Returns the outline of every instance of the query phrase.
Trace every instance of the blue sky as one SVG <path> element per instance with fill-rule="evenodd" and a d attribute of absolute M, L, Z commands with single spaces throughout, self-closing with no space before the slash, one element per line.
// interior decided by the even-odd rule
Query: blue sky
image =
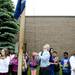
<path fill-rule="evenodd" d="M 75 0 L 27 0 L 26 3 L 26 11 L 25 9 L 26 13 L 26 16 L 75 16 Z M 16 5 L 17 1 L 18 0 L 11 0 L 15 3 L 13 4 Z"/>

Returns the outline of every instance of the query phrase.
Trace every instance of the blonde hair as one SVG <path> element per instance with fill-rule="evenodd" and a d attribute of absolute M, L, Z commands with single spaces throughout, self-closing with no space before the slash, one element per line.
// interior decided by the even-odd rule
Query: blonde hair
<path fill-rule="evenodd" d="M 48 50 L 49 48 L 50 50 L 50 45 L 48 44 L 46 44 L 42 47 Z"/>

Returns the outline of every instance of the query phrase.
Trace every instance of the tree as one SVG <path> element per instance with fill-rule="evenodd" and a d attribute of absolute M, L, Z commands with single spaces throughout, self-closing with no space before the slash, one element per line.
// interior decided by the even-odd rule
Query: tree
<path fill-rule="evenodd" d="M 17 21 L 16 20 L 13 15 L 14 11 L 13 8 L 14 10 L 13 3 L 11 0 L 0 0 L 0 49 L 5 48 L 13 49 L 14 51 L 15 47 L 16 39 L 17 33 L 19 30 L 19 25 Z"/>

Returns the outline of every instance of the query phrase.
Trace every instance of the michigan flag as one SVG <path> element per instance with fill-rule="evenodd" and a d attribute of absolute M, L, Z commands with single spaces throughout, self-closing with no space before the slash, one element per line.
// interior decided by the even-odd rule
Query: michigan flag
<path fill-rule="evenodd" d="M 27 0 L 18 0 L 16 8 L 14 15 L 14 16 L 17 20 L 23 11 L 25 7 L 26 1 Z"/>

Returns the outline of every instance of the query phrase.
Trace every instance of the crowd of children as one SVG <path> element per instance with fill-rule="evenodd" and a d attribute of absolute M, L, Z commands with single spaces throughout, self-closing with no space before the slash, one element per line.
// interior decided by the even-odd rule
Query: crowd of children
<path fill-rule="evenodd" d="M 1 50 L 0 55 L 0 75 L 17 75 L 18 67 L 18 55 L 15 53 L 10 53 L 8 49 L 5 48 Z M 23 56 L 23 60 L 22 71 L 22 75 L 27 75 L 27 65 L 28 57 L 25 53 Z"/>
<path fill-rule="evenodd" d="M 39 69 L 39 75 L 60 75 L 59 70 L 60 72 L 60 67 L 62 71 L 62 75 L 75 75 L 75 51 L 74 54 L 70 57 L 68 56 L 68 52 L 65 51 L 63 54 L 63 57 L 60 59 L 59 60 L 58 53 L 58 52 L 52 48 L 50 48 L 48 44 L 47 44 L 43 46 L 43 51 L 39 52 L 40 53 L 34 52 L 33 51 L 30 57 L 28 54 L 29 53 L 24 53 L 23 56 L 22 72 L 22 75 L 28 75 L 28 69 L 30 68 L 31 75 L 37 75 L 37 66 Z M 0 75 L 17 75 L 18 67 L 18 55 L 15 53 L 11 53 L 11 52 L 9 53 L 8 49 L 5 48 L 1 50 L 0 55 Z"/>

